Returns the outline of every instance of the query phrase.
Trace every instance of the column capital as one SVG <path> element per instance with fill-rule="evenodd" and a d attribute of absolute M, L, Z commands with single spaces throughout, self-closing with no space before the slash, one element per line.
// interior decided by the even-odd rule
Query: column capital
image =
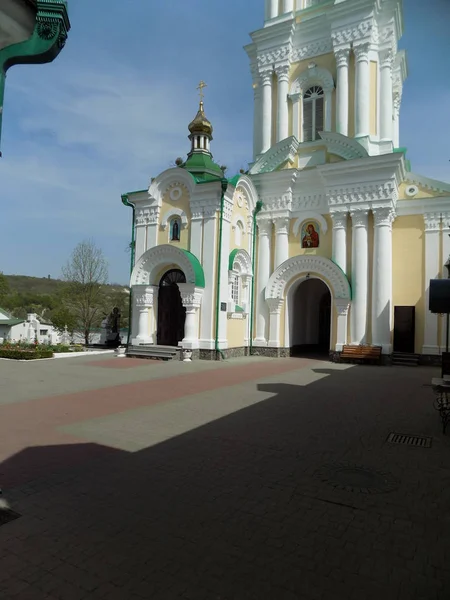
<path fill-rule="evenodd" d="M 277 234 L 288 234 L 289 232 L 289 227 L 290 221 L 289 217 L 285 216 L 279 216 L 281 217 L 276 217 L 272 220 L 275 226 L 275 230 Z"/>
<path fill-rule="evenodd" d="M 299 103 L 302 97 L 302 93 L 300 92 L 292 94 L 289 95 L 289 97 L 293 104 Z"/>
<path fill-rule="evenodd" d="M 351 214 L 353 228 L 361 227 L 366 229 L 368 226 L 368 219 L 369 209 L 361 209 L 355 208 L 350 210 L 350 216 Z"/>
<path fill-rule="evenodd" d="M 333 229 L 346 229 L 348 221 L 348 212 L 346 211 L 331 211 L 330 214 L 333 224 Z"/>
<path fill-rule="evenodd" d="M 347 67 L 349 66 L 350 50 L 350 45 L 346 46 L 336 48 L 334 52 L 335 54 L 337 68 Z"/>
<path fill-rule="evenodd" d="M 374 218 L 374 227 L 382 227 L 391 226 L 395 218 L 395 214 L 394 210 L 390 207 L 373 207 L 372 210 Z"/>
<path fill-rule="evenodd" d="M 387 49 L 379 50 L 379 54 L 380 66 L 382 69 L 387 68 L 392 69 L 393 66 L 394 56 L 393 50 L 390 48 Z"/>
<path fill-rule="evenodd" d="M 182 301 L 183 306 L 188 310 L 195 310 L 199 308 L 201 304 L 203 293 L 203 289 L 192 286 L 192 284 L 178 284 Z"/>
<path fill-rule="evenodd" d="M 285 82 L 289 82 L 289 77 L 290 65 L 288 64 L 280 64 L 275 66 L 275 72 L 278 78 L 279 83 L 280 82 L 284 81 Z"/>
<path fill-rule="evenodd" d="M 133 286 L 132 290 L 133 290 L 134 301 L 137 308 L 140 309 L 148 309 L 154 305 L 154 301 L 155 291 L 158 289 L 157 286 Z"/>
<path fill-rule="evenodd" d="M 425 232 L 435 232 L 440 231 L 441 225 L 441 213 L 425 213 L 424 216 Z"/>
<path fill-rule="evenodd" d="M 268 219 L 259 219 L 258 221 L 257 219 L 258 232 L 260 236 L 268 236 L 271 234 L 272 228 L 272 221 Z"/>
<path fill-rule="evenodd" d="M 264 69 L 259 71 L 259 73 L 262 86 L 271 86 L 272 84 L 273 70 L 271 69 Z"/>
<path fill-rule="evenodd" d="M 284 301 L 284 299 L 272 298 L 271 299 L 267 299 L 266 301 L 269 307 L 269 310 L 270 314 L 280 314 Z"/>
<path fill-rule="evenodd" d="M 350 306 L 349 300 L 343 299 L 338 298 L 334 300 L 334 304 L 336 308 L 338 316 L 347 316 Z"/>
<path fill-rule="evenodd" d="M 369 62 L 369 54 L 370 46 L 371 46 L 370 42 L 363 42 L 353 46 L 353 48 L 355 56 L 357 62 Z"/>
<path fill-rule="evenodd" d="M 450 229 L 450 212 L 445 212 L 441 214 L 442 218 L 442 227 L 444 231 L 449 231 Z"/>

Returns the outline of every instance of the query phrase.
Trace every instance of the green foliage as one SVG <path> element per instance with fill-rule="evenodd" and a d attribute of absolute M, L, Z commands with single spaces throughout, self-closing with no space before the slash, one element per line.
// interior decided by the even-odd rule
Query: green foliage
<path fill-rule="evenodd" d="M 53 358 L 53 350 L 51 349 L 39 347 L 29 349 L 20 347 L 16 348 L 12 347 L 6 347 L 0 346 L 0 358 L 3 358 L 19 360 L 31 360 L 47 358 Z"/>
<path fill-rule="evenodd" d="M 60 304 L 51 314 L 52 323 L 61 335 L 64 331 L 66 326 L 69 334 L 72 335 L 76 328 L 77 324 L 77 320 L 75 315 L 64 304 Z"/>
<path fill-rule="evenodd" d="M 0 273 L 0 299 L 1 299 L 6 296 L 9 292 L 9 284 L 7 279 L 1 271 Z"/>

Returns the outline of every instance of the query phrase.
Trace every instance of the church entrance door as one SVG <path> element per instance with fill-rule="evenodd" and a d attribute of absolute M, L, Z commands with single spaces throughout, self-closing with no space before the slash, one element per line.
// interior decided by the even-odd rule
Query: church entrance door
<path fill-rule="evenodd" d="M 183 306 L 178 283 L 186 283 L 186 279 L 184 274 L 181 270 L 175 269 L 170 269 L 162 278 L 159 285 L 158 308 L 157 345 L 178 346 L 179 342 L 184 338 L 184 334 L 186 311 Z"/>
<path fill-rule="evenodd" d="M 331 294 L 325 283 L 319 279 L 312 278 L 304 281 L 294 290 L 290 304 L 291 354 L 295 356 L 313 354 L 328 355 L 330 347 L 331 323 Z"/>

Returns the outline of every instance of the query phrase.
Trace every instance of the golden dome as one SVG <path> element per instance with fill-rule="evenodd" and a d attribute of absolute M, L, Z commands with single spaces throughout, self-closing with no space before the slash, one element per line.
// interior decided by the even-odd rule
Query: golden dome
<path fill-rule="evenodd" d="M 199 109 L 196 116 L 189 126 L 189 130 L 191 134 L 205 134 L 212 137 L 213 128 L 211 123 L 206 117 L 204 113 L 204 105 L 202 100 L 200 103 Z"/>

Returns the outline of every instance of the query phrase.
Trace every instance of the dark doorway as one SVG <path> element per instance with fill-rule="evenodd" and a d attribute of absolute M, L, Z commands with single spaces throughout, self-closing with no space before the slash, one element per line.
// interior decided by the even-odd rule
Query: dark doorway
<path fill-rule="evenodd" d="M 177 346 L 184 337 L 185 316 L 186 312 L 184 307 L 183 307 L 178 283 L 186 283 L 185 275 L 181 270 L 173 269 L 164 274 L 160 282 L 158 300 L 158 312 L 157 345 L 173 346 Z"/>
<path fill-rule="evenodd" d="M 394 306 L 394 339 L 393 348 L 394 352 L 409 353 L 415 353 L 415 306 Z"/>
<path fill-rule="evenodd" d="M 291 356 L 309 356 L 313 355 L 328 356 L 330 347 L 331 321 L 331 295 L 328 288 L 324 282 L 316 278 L 311 278 L 304 281 L 293 291 L 289 306 Z"/>

